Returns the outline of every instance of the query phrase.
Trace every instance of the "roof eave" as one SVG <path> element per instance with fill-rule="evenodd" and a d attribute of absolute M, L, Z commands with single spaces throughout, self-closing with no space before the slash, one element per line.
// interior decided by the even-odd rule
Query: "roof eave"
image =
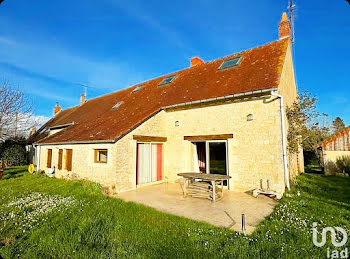
<path fill-rule="evenodd" d="M 58 142 L 39 143 L 35 143 L 33 144 L 37 146 L 52 145 L 60 145 L 77 144 L 92 144 L 109 143 L 114 143 L 117 141 L 114 139 L 112 140 L 88 140 L 76 141 Z"/>
<path fill-rule="evenodd" d="M 279 88 L 273 87 L 275 88 L 264 89 L 245 92 L 229 95 L 221 97 L 212 98 L 194 101 L 188 102 L 172 105 L 162 107 L 162 109 L 169 109 L 184 106 L 202 103 L 206 103 L 216 101 L 231 99 L 235 99 L 235 98 L 239 99 L 240 98 L 244 99 L 245 98 L 253 95 L 269 93 L 272 91 L 275 91 Z"/>

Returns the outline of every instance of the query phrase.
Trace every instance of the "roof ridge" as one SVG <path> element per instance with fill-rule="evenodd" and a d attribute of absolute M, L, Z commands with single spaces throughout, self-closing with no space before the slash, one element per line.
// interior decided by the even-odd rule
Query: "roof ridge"
<path fill-rule="evenodd" d="M 110 93 L 95 97 L 82 104 L 61 111 L 49 125 L 53 126 L 66 123 L 77 122 L 77 127 L 67 129 L 36 143 L 40 144 L 79 141 L 97 141 L 118 138 L 141 123 L 163 107 L 190 102 L 198 102 L 241 93 L 251 92 L 257 90 L 266 90 L 276 86 L 280 76 L 280 68 L 286 53 L 289 39 L 280 39 L 209 61 L 204 64 L 192 67 L 188 66 L 180 70 L 156 77 L 125 88 L 119 89 Z M 219 66 L 223 61 L 239 56 L 243 56 L 241 63 L 233 69 L 218 70 Z M 170 75 L 178 74 L 177 78 L 169 87 L 158 87 L 159 82 Z M 111 109 L 119 101 L 125 102 L 118 110 Z M 138 93 L 132 91 L 140 85 L 145 85 Z"/>
<path fill-rule="evenodd" d="M 127 88 L 123 88 L 106 94 L 95 97 L 86 101 L 85 103 L 90 101 L 104 97 L 121 92 L 135 88 L 138 86 L 143 85 L 149 82 L 169 76 L 174 74 L 188 70 L 193 68 L 197 68 L 199 66 L 195 66 L 193 67 L 189 67 L 171 72 L 151 79 L 146 80 L 128 87 Z M 281 41 L 285 41 L 288 37 L 285 38 L 272 41 L 271 41 L 262 45 L 259 45 L 248 49 L 242 50 L 238 52 L 215 59 L 206 62 L 202 65 L 208 64 L 233 56 L 237 55 L 254 50 L 265 47 L 277 42 Z M 63 110 L 67 110 L 75 107 L 82 106 L 80 105 L 76 105 Z"/>
<path fill-rule="evenodd" d="M 258 45 L 258 46 L 242 50 L 233 54 L 227 55 L 223 57 L 219 58 L 206 62 L 205 62 L 206 64 L 209 63 L 215 62 L 219 60 L 227 58 L 233 56 L 237 55 L 254 50 L 261 48 L 266 47 L 274 43 L 281 41 L 285 41 L 285 40 L 290 37 L 285 37 L 287 38 L 280 39 L 273 41 L 271 41 L 262 45 Z"/>

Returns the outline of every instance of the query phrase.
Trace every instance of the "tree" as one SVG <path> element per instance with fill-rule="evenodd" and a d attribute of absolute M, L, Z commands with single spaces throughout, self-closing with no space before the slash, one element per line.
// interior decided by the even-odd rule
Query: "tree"
<path fill-rule="evenodd" d="M 345 128 L 345 124 L 343 120 L 339 117 L 336 117 L 333 121 L 333 132 L 336 133 L 343 131 Z"/>
<path fill-rule="evenodd" d="M 321 126 L 317 120 L 322 116 L 328 116 L 325 114 L 318 113 L 316 108 L 317 98 L 313 96 L 308 92 L 304 92 L 298 95 L 298 99 L 292 106 L 287 108 L 286 113 L 289 124 L 288 131 L 288 149 L 290 153 L 296 153 L 300 144 L 302 144 L 304 150 L 313 152 L 318 159 L 319 164 L 323 169 L 323 166 L 320 155 L 317 149 L 317 144 L 328 138 L 330 135 L 330 131 L 328 127 L 324 125 Z"/>
<path fill-rule="evenodd" d="M 4 81 L 0 86 L 0 141 L 3 141 L 8 138 L 23 135 L 28 132 L 30 128 L 34 126 L 31 121 L 32 115 L 32 106 L 24 94 L 21 90 L 10 87 L 7 81 Z"/>
<path fill-rule="evenodd" d="M 10 138 L 5 140 L 5 141 L 0 144 L 0 154 L 2 167 L 18 166 L 22 165 L 26 165 L 28 161 L 27 156 L 26 147 L 26 139 L 23 137 L 13 137 L 15 138 Z"/>

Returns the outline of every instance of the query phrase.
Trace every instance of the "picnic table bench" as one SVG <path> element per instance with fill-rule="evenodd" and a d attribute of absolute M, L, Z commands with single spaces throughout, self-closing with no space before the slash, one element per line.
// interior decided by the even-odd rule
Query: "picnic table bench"
<path fill-rule="evenodd" d="M 192 197 L 206 198 L 214 202 L 223 198 L 223 182 L 230 179 L 232 177 L 225 175 L 216 174 L 196 173 L 179 173 L 178 176 L 182 176 L 185 179 L 183 191 L 184 198 L 188 195 Z"/>

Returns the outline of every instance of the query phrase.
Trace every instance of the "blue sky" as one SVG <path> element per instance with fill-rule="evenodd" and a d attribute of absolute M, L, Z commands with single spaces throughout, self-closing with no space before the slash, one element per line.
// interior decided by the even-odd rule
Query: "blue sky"
<path fill-rule="evenodd" d="M 85 84 L 95 87 L 88 90 L 88 99 L 97 96 L 121 89 L 151 78 L 188 67 L 191 56 L 198 56 L 208 61 L 278 39 L 278 24 L 282 12 L 286 11 L 287 1 L 266 0 L 262 1 L 211 1 L 207 0 L 193 1 L 135 1 L 100 0 L 50 1 L 5 0 L 0 6 L 0 79 L 6 79 L 13 85 L 22 89 L 33 100 L 36 115 L 51 117 L 54 104 L 58 101 L 63 108 L 77 105 L 83 89 L 79 84 Z M 300 90 L 307 90 L 318 96 L 319 100 L 318 106 L 320 111 L 330 114 L 330 120 L 339 115 L 350 125 L 350 60 L 350 5 L 344 0 L 331 1 L 321 0 L 296 1 L 297 9 L 295 25 L 296 39 L 294 46 L 294 59 L 298 86 Z"/>

